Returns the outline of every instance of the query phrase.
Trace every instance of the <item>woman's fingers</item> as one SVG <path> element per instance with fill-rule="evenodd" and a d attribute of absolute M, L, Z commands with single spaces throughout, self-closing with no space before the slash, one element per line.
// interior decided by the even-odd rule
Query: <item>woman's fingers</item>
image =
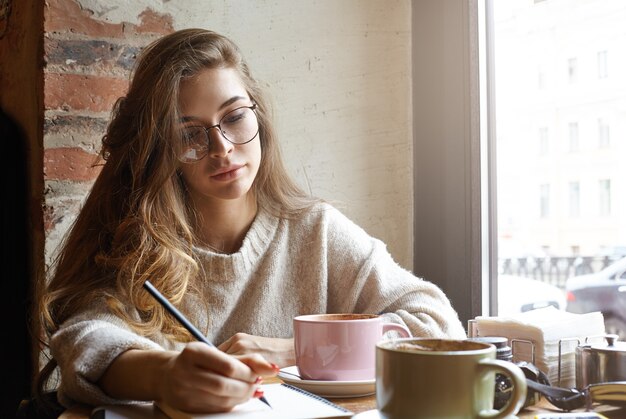
<path fill-rule="evenodd" d="M 253 396 L 253 395 L 261 383 L 250 383 L 217 374 L 213 372 L 202 372 L 198 378 L 204 385 L 200 387 L 207 394 L 211 395 L 210 399 L 213 398 L 223 401 L 219 405 L 227 405 L 230 403 L 238 404 L 246 401 Z"/>
<path fill-rule="evenodd" d="M 270 363 L 258 354 L 250 354 L 233 356 L 202 343 L 194 342 L 188 344 L 178 356 L 173 361 L 168 377 L 164 382 L 166 386 L 164 399 L 174 406 L 192 412 L 206 412 L 227 411 L 253 397 L 258 397 L 262 394 L 260 386 L 262 381 L 261 376 L 272 376 L 277 374 L 279 367 Z"/>
<path fill-rule="evenodd" d="M 217 347 L 220 350 L 226 353 L 231 353 L 230 349 L 233 344 L 233 343 L 237 341 L 237 335 L 232 336 Z"/>
<path fill-rule="evenodd" d="M 192 358 L 194 365 L 202 369 L 214 372 L 219 375 L 246 382 L 251 384 L 255 382 L 258 376 L 250 367 L 236 358 L 225 353 L 216 348 L 210 347 L 202 343 L 191 343 L 182 351 L 181 356 L 187 351 L 190 358 Z"/>
<path fill-rule="evenodd" d="M 255 374 L 262 376 L 275 376 L 279 371 L 279 367 L 275 364 L 268 362 L 265 358 L 260 355 L 256 354 L 251 354 L 247 355 L 233 356 L 237 359 L 248 366 Z"/>
<path fill-rule="evenodd" d="M 164 399 L 174 406 L 187 411 L 200 412 L 225 411 L 250 399 L 260 387 L 260 375 L 252 370 L 249 366 L 239 360 L 203 344 L 189 344 L 179 355 L 174 369 L 170 373 L 166 380 L 167 388 Z"/>

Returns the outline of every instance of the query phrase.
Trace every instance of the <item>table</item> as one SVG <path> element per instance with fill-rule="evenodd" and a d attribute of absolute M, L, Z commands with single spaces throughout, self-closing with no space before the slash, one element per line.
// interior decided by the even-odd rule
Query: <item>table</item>
<path fill-rule="evenodd" d="M 333 399 L 331 401 L 355 413 L 359 413 L 376 408 L 375 395 L 357 398 Z M 539 403 L 522 410 L 516 415 L 520 419 L 533 419 L 539 413 L 562 413 L 563 411 L 550 404 L 546 399 L 542 398 Z M 594 411 L 599 412 L 611 419 L 622 419 L 626 418 L 626 407 L 621 408 L 613 406 L 603 405 L 594 405 Z M 578 409 L 573 412 L 584 412 L 584 409 Z"/>
<path fill-rule="evenodd" d="M 376 408 L 375 394 L 371 396 L 335 399 L 329 399 L 334 403 L 347 409 L 355 413 L 355 414 L 371 410 Z M 542 398 L 539 403 L 523 410 L 518 413 L 517 417 L 520 419 L 533 419 L 539 413 L 559 413 L 563 412 L 549 403 L 546 399 Z M 619 407 L 604 405 L 594 405 L 593 410 L 601 413 L 610 419 L 622 419 L 626 418 L 626 407 Z M 63 419 L 85 419 L 89 418 L 90 408 L 82 406 L 78 406 L 67 410 L 58 418 Z M 266 379 L 265 382 L 270 383 L 280 382 L 280 379 Z M 574 412 L 583 412 L 585 409 L 579 409 Z"/>

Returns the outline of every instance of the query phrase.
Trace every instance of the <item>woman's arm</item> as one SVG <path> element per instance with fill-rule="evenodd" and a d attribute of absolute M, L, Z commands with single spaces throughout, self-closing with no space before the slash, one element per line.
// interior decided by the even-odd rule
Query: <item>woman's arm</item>
<path fill-rule="evenodd" d="M 128 403 L 138 400 L 163 400 L 175 407 L 187 410 L 207 411 L 226 410 L 236 402 L 253 396 L 258 376 L 276 374 L 273 366 L 258 356 L 232 357 L 202 343 L 175 344 L 155 335 L 152 340 L 133 333 L 122 320 L 105 312 L 101 307 L 69 319 L 51 338 L 50 349 L 60 368 L 61 380 L 58 390 L 59 400 L 66 408 L 76 403 L 91 405 Z M 230 396 L 219 399 L 226 391 Z"/>
<path fill-rule="evenodd" d="M 383 242 L 372 237 L 337 210 L 332 209 L 327 211 L 324 226 L 326 233 L 329 277 L 328 282 L 328 308 L 334 312 L 352 312 L 382 314 L 392 321 L 405 324 L 415 337 L 458 338 L 466 338 L 465 332 L 457 314 L 447 297 L 439 287 L 432 283 L 417 277 L 394 261 Z"/>
<path fill-rule="evenodd" d="M 156 400 L 185 411 L 210 413 L 229 410 L 252 397 L 259 397 L 263 394 L 259 387 L 262 375 L 275 375 L 274 367 L 258 355 L 250 355 L 239 357 L 233 357 L 202 343 L 194 342 L 187 345 L 181 352 L 148 350 L 128 350 L 117 357 L 107 369 L 99 382 L 100 386 L 108 395 L 117 399 L 144 400 Z"/>

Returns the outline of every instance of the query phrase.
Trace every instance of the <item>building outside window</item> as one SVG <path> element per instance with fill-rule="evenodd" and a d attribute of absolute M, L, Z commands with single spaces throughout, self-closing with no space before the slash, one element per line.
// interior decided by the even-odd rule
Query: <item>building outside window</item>
<path fill-rule="evenodd" d="M 565 292 L 569 278 L 601 271 L 604 267 L 613 266 L 626 258 L 626 120 L 626 54 L 612 55 L 609 74 L 608 51 L 626 51 L 626 2 L 617 0 L 554 0 L 539 2 L 523 0 L 492 1 L 493 13 L 493 56 L 496 162 L 498 275 L 528 276 L 552 284 Z M 607 322 L 607 330 L 615 330 L 615 318 Z M 537 147 L 529 146 L 528 139 L 538 137 Z M 616 329 L 626 338 L 626 323 Z"/>

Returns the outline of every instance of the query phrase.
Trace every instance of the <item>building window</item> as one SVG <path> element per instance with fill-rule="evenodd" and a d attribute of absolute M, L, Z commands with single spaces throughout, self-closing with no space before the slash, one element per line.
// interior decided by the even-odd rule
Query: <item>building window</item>
<path fill-rule="evenodd" d="M 607 51 L 599 51 L 597 54 L 598 76 L 598 78 L 602 79 L 608 77 Z"/>
<path fill-rule="evenodd" d="M 550 184 L 541 184 L 540 187 L 540 218 L 548 218 L 550 211 Z"/>
<path fill-rule="evenodd" d="M 543 127 L 539 129 L 539 154 L 542 155 L 547 155 L 549 151 L 548 127 Z"/>
<path fill-rule="evenodd" d="M 580 216 L 580 183 L 577 181 L 569 182 L 569 217 L 575 218 Z"/>
<path fill-rule="evenodd" d="M 611 215 L 611 179 L 603 179 L 599 181 L 599 215 L 605 217 Z"/>
<path fill-rule="evenodd" d="M 575 152 L 579 151 L 579 127 L 577 122 L 570 122 L 568 128 L 569 147 L 568 148 L 569 152 Z"/>
<path fill-rule="evenodd" d="M 577 59 L 575 58 L 572 58 L 568 59 L 568 80 L 570 84 L 576 83 L 577 79 Z"/>
<path fill-rule="evenodd" d="M 610 135 L 609 124 L 601 118 L 598 119 L 598 148 L 608 148 L 610 145 Z"/>

